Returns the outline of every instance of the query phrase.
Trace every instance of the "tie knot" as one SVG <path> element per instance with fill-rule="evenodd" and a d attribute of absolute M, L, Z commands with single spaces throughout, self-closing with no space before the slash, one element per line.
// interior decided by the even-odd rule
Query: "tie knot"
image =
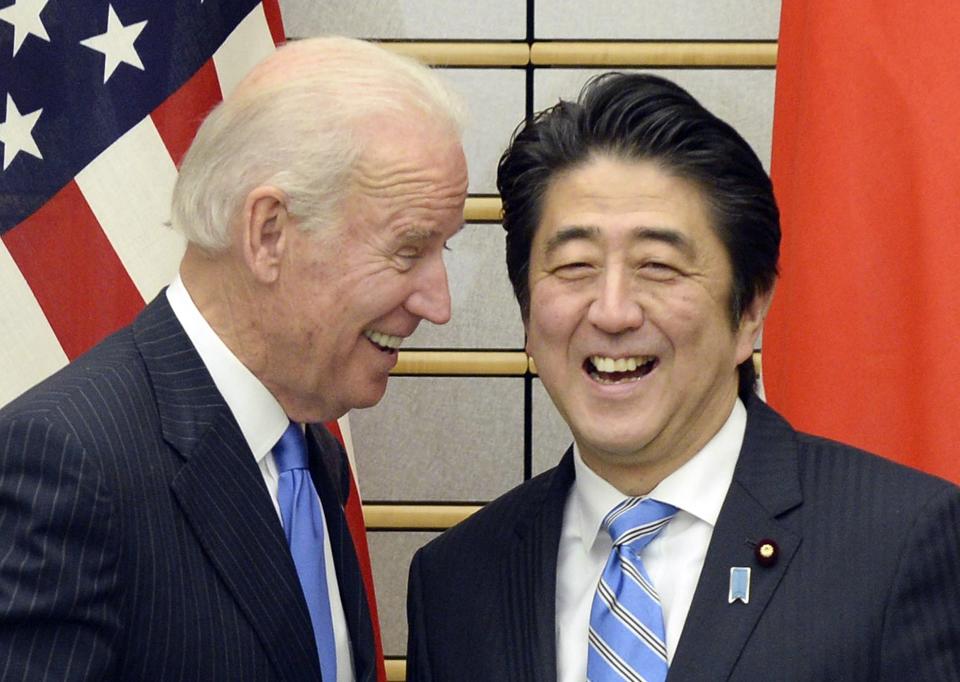
<path fill-rule="evenodd" d="M 637 554 L 656 537 L 677 512 L 677 507 L 648 498 L 627 498 L 611 510 L 603 521 L 603 526 L 610 533 L 614 546 L 628 546 Z"/>
<path fill-rule="evenodd" d="M 308 469 L 308 464 L 304 434 L 299 424 L 291 422 L 273 449 L 275 461 L 278 471 L 282 473 L 296 469 Z"/>

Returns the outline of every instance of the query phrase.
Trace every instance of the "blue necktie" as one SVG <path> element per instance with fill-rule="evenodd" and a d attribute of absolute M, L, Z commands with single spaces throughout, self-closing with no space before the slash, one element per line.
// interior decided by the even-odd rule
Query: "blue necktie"
<path fill-rule="evenodd" d="M 659 597 L 640 559 L 640 552 L 666 525 L 678 511 L 675 507 L 646 498 L 629 498 L 615 507 L 604 519 L 603 526 L 611 535 L 614 545 L 601 577 L 593 603 L 590 618 L 587 675 L 589 682 L 664 682 L 668 669 L 663 618 Z"/>
<path fill-rule="evenodd" d="M 300 425 L 291 422 L 273 450 L 276 465 L 279 471 L 278 500 L 286 536 L 308 607 L 314 631 L 323 681 L 335 682 L 337 678 L 336 647 L 327 584 L 324 554 L 324 539 L 325 527 L 323 511 L 308 468 L 305 438 Z"/>

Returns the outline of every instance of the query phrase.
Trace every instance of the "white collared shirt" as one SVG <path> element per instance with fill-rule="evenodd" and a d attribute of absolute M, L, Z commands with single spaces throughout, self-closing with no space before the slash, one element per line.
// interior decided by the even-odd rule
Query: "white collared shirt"
<path fill-rule="evenodd" d="M 260 381 L 240 361 L 221 340 L 197 308 L 178 274 L 168 288 L 166 294 L 173 311 L 210 374 L 217 388 L 237 422 L 256 461 L 281 524 L 283 523 L 278 500 L 278 472 L 272 450 L 289 424 L 289 419 L 276 399 Z M 355 677 L 349 633 L 341 601 L 329 535 L 324 533 L 324 557 L 337 657 L 337 682 L 353 682 Z"/>
<path fill-rule="evenodd" d="M 672 661 L 704 562 L 714 526 L 731 482 L 746 428 L 746 410 L 739 398 L 725 423 L 713 438 L 692 458 L 658 484 L 647 496 L 677 507 L 678 513 L 665 528 L 641 553 L 643 563 L 660 596 L 664 617 L 668 661 Z M 586 677 L 589 618 L 596 587 L 612 548 L 612 541 L 608 533 L 602 530 L 602 522 L 609 511 L 627 497 L 585 465 L 576 446 L 574 452 L 575 479 L 566 502 L 557 565 L 556 618 L 557 668 L 559 682 L 582 682 Z"/>

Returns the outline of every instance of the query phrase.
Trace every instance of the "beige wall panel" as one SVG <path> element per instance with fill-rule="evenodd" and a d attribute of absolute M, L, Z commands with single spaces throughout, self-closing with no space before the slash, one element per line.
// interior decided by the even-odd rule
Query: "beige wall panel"
<path fill-rule="evenodd" d="M 369 532 L 368 539 L 384 647 L 385 656 L 405 656 L 407 631 L 406 618 L 406 596 L 409 565 L 416 550 L 439 534 L 431 532 Z"/>
<path fill-rule="evenodd" d="M 328 0 L 280 0 L 286 33 L 290 38 L 324 34 L 340 34 L 365 38 L 394 39 L 523 39 L 526 31 L 526 4 L 524 0 L 486 0 L 481 3 L 471 3 L 467 12 L 459 0 Z"/>
<path fill-rule="evenodd" d="M 556 465 L 573 440 L 571 431 L 555 407 L 547 392 L 539 379 L 534 379 L 532 399 L 532 473 L 536 475 Z"/>
<path fill-rule="evenodd" d="M 496 194 L 496 167 L 502 152 L 507 145 L 514 129 L 523 120 L 525 101 L 525 75 L 522 69 L 494 69 L 450 68 L 440 70 L 453 89 L 464 98 L 468 112 L 468 119 L 464 134 L 464 147 L 468 162 L 469 176 L 469 191 L 474 194 Z"/>
<path fill-rule="evenodd" d="M 673 0 L 666 2 L 659 0 L 607 0 L 603 2 L 584 3 L 580 0 L 538 0 L 535 4 L 535 38 L 540 39 L 615 39 L 619 40 L 720 39 L 744 40 L 749 39 L 776 39 L 779 26 L 780 0 Z"/>
<path fill-rule="evenodd" d="M 686 89 L 713 113 L 733 126 L 750 144 L 768 171 L 771 153 L 775 73 L 773 69 L 737 70 L 707 69 L 662 69 L 644 71 L 670 79 Z M 537 111 L 553 105 L 561 98 L 569 100 L 575 99 L 584 83 L 590 78 L 605 71 L 580 69 L 540 69 L 535 74 L 534 105 Z"/>
<path fill-rule="evenodd" d="M 365 500 L 418 500 L 485 501 L 493 498 L 522 481 L 523 415 L 523 379 L 517 378 L 391 377 L 384 400 L 373 408 L 351 411 L 350 418 L 360 489 Z"/>
<path fill-rule="evenodd" d="M 451 298 L 452 320 L 445 325 L 439 326 L 423 321 L 413 336 L 404 344 L 404 348 L 448 348 L 521 349 L 523 345 L 523 328 L 507 274 L 505 260 L 504 233 L 500 225 L 492 224 L 468 225 L 448 243 L 450 251 L 445 254 Z"/>

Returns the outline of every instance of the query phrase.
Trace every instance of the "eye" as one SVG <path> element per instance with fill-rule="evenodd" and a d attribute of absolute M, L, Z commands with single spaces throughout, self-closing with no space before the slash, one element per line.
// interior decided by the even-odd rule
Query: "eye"
<path fill-rule="evenodd" d="M 553 274 L 565 279 L 577 279 L 588 276 L 595 271 L 593 264 L 583 261 L 574 261 L 567 263 L 562 263 L 556 266 L 553 270 Z"/>
<path fill-rule="evenodd" d="M 640 273 L 644 276 L 652 279 L 661 280 L 671 279 L 679 274 L 678 269 L 668 263 L 660 261 L 648 261 L 641 264 L 639 268 Z"/>

